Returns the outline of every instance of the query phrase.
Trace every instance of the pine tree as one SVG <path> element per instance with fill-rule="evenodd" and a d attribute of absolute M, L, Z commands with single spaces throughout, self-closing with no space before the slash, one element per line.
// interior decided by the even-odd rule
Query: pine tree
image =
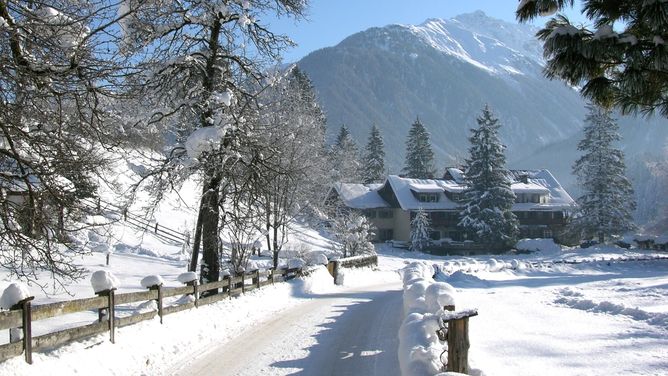
<path fill-rule="evenodd" d="M 434 157 L 429 138 L 429 134 L 425 128 L 417 118 L 411 127 L 406 143 L 406 155 L 405 166 L 402 171 L 405 176 L 409 178 L 424 179 L 433 178 L 436 172 L 434 165 Z"/>
<path fill-rule="evenodd" d="M 606 237 L 623 233 L 634 228 L 632 220 L 632 213 L 635 207 L 633 191 L 630 181 L 625 176 L 624 153 L 613 145 L 621 139 L 618 133 L 618 126 L 609 111 L 592 105 L 588 105 L 589 113 L 585 120 L 584 137 L 578 145 L 578 150 L 584 153 L 573 165 L 573 171 L 584 193 L 577 201 L 579 206 L 570 225 L 570 229 L 575 233 L 585 238 L 598 237 L 599 242 L 603 242 Z"/>
<path fill-rule="evenodd" d="M 465 193 L 466 205 L 460 214 L 461 218 L 459 225 L 469 234 L 473 235 L 476 240 L 484 243 L 509 245 L 513 244 L 518 233 L 518 222 L 511 210 L 516 197 L 512 190 L 508 171 L 505 166 L 506 162 L 504 152 L 506 147 L 500 142 L 498 131 L 501 125 L 491 112 L 488 106 L 484 107 L 482 115 L 477 118 L 478 128 L 471 130 L 469 156 L 466 160 L 465 177 L 468 187 Z"/>
<path fill-rule="evenodd" d="M 421 251 L 428 246 L 430 239 L 430 234 L 431 230 L 429 217 L 428 217 L 426 212 L 421 208 L 419 208 L 411 222 L 411 235 L 410 251 Z"/>
<path fill-rule="evenodd" d="M 360 166 L 358 148 L 349 131 L 346 125 L 342 125 L 330 152 L 330 156 L 332 176 L 333 182 L 358 182 L 361 180 L 360 175 Z"/>
<path fill-rule="evenodd" d="M 362 180 L 365 184 L 372 183 L 379 183 L 383 181 L 385 173 L 385 164 L 384 160 L 385 156 L 383 139 L 378 128 L 374 124 L 373 126 L 365 150 L 365 154 L 363 159 L 362 172 Z"/>
<path fill-rule="evenodd" d="M 544 54 L 547 58 L 546 77 L 562 79 L 572 85 L 583 85 L 582 94 L 587 98 L 604 107 L 617 107 L 624 113 L 650 113 L 658 109 L 663 117 L 668 117 L 668 80 L 666 73 L 668 69 L 667 48 L 664 41 L 668 24 L 668 1 L 613 0 L 582 0 L 583 12 L 595 27 L 575 26 L 562 15 L 552 18 L 537 35 L 544 43 Z M 516 11 L 517 20 L 526 21 L 573 6 L 574 0 L 522 0 Z"/>

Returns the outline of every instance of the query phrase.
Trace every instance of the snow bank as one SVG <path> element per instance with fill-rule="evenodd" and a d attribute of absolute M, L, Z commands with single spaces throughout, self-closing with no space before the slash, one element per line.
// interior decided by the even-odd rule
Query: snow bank
<path fill-rule="evenodd" d="M 554 243 L 554 240 L 550 238 L 551 239 L 523 239 L 517 242 L 515 247 L 518 251 L 533 252 L 553 253 L 557 253 L 561 252 L 561 248 L 558 244 Z"/>
<path fill-rule="evenodd" d="M 31 296 L 29 290 L 24 284 L 20 283 L 12 283 L 6 287 L 2 294 L 0 298 L 0 308 L 7 310 L 21 301 Z"/>
<path fill-rule="evenodd" d="M 328 259 L 324 252 L 310 252 L 307 256 L 307 261 L 308 265 L 327 265 L 328 263 Z"/>
<path fill-rule="evenodd" d="M 306 266 L 306 262 L 303 259 L 299 258 L 291 258 L 293 259 L 289 259 L 287 264 L 289 269 L 298 268 L 303 268 Z"/>
<path fill-rule="evenodd" d="M 95 293 L 98 293 L 107 290 L 116 289 L 120 287 L 120 281 L 112 273 L 105 270 L 98 270 L 91 275 L 90 281 Z"/>
<path fill-rule="evenodd" d="M 434 281 L 433 277 L 437 269 L 432 265 L 425 262 L 413 262 L 401 270 L 404 287 L 403 299 L 405 316 L 399 331 L 399 362 L 402 375 L 433 375 L 438 374 L 443 366 L 441 355 L 447 345 L 440 341 L 436 332 L 441 327 L 443 307 L 449 305 L 455 305 L 455 289 L 447 283 Z"/>
<path fill-rule="evenodd" d="M 158 275 L 150 275 L 143 278 L 140 283 L 142 287 L 147 288 L 149 288 L 155 286 L 159 286 L 164 284 L 164 281 L 162 277 Z"/>
<path fill-rule="evenodd" d="M 333 282 L 333 278 L 325 266 L 321 265 L 313 267 L 310 271 L 309 275 L 299 281 L 301 292 L 305 294 L 321 294 L 336 291 L 337 289 Z"/>

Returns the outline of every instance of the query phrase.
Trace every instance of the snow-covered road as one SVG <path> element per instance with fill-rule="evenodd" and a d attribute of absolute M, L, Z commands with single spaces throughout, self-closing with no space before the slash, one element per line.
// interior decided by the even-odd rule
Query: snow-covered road
<path fill-rule="evenodd" d="M 361 288 L 353 288 L 330 294 L 317 295 L 304 302 L 279 313 L 269 321 L 260 323 L 223 345 L 203 355 L 175 372 L 176 375 L 375 375 L 399 375 L 397 355 L 397 333 L 400 325 L 402 305 L 401 287 L 398 282 Z"/>

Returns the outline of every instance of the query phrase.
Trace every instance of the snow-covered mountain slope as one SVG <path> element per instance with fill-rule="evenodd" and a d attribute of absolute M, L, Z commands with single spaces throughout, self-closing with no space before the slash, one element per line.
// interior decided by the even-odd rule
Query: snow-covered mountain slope
<path fill-rule="evenodd" d="M 439 169 L 458 161 L 467 153 L 469 131 L 484 104 L 488 103 L 502 122 L 501 138 L 508 147 L 507 156 L 513 167 L 557 169 L 566 173 L 556 176 L 567 181 L 574 155 L 560 155 L 561 148 L 550 146 L 578 140 L 585 113 L 584 102 L 575 89 L 557 81 L 550 81 L 543 76 L 542 46 L 535 36 L 536 29 L 532 26 L 514 24 L 492 18 L 479 11 L 449 19 L 430 19 L 419 25 L 390 25 L 380 28 L 372 28 L 349 37 L 336 46 L 315 51 L 297 63 L 311 76 L 327 115 L 330 131 L 333 135 L 344 123 L 361 145 L 365 143 L 373 123 L 380 128 L 385 141 L 390 172 L 398 172 L 403 165 L 405 142 L 410 126 L 418 116 L 430 133 Z M 654 118 L 649 123 L 644 119 L 621 119 L 622 130 L 634 138 L 626 147 L 627 156 L 659 149 L 666 141 L 668 126 L 664 118 Z M 651 138 L 640 137 L 647 128 L 651 128 Z"/>

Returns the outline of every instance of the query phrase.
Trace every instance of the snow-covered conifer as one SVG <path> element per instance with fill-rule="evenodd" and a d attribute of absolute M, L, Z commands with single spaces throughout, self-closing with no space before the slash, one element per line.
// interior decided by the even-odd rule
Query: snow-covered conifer
<path fill-rule="evenodd" d="M 346 125 L 342 125 L 336 138 L 335 142 L 330 151 L 330 157 L 332 180 L 334 182 L 357 182 L 361 181 L 360 170 L 359 152 L 357 145 L 353 139 Z"/>
<path fill-rule="evenodd" d="M 572 232 L 586 238 L 598 237 L 599 242 L 603 242 L 606 237 L 623 233 L 634 228 L 632 213 L 635 207 L 632 185 L 625 175 L 624 153 L 616 147 L 615 143 L 619 141 L 618 126 L 609 111 L 593 105 L 588 105 L 589 112 L 585 120 L 584 137 L 578 145 L 578 150 L 584 154 L 573 164 L 573 172 L 576 176 L 583 193 L 577 200 L 579 206 L 569 226 Z"/>
<path fill-rule="evenodd" d="M 406 143 L 406 152 L 405 165 L 402 171 L 405 176 L 409 178 L 413 178 L 424 179 L 433 178 L 436 172 L 434 165 L 434 154 L 432 150 L 429 138 L 429 134 L 418 118 L 411 126 Z"/>
<path fill-rule="evenodd" d="M 385 155 L 383 139 L 378 128 L 373 124 L 366 148 L 362 164 L 362 179 L 363 183 L 378 183 L 382 182 L 385 176 Z"/>
<path fill-rule="evenodd" d="M 426 212 L 421 208 L 415 213 L 415 215 L 411 222 L 410 245 L 410 251 L 421 251 L 429 245 L 431 228 L 430 227 L 430 221 L 428 216 Z"/>
<path fill-rule="evenodd" d="M 478 128 L 471 130 L 469 156 L 466 160 L 466 166 L 464 176 L 468 187 L 465 193 L 466 204 L 460 215 L 459 225 L 476 240 L 485 243 L 505 245 L 513 244 L 518 233 L 518 222 L 511 210 L 516 197 L 511 188 L 510 174 L 505 165 L 505 146 L 500 142 L 498 131 L 501 125 L 493 115 L 489 107 L 485 106 L 481 115 L 477 118 Z"/>

